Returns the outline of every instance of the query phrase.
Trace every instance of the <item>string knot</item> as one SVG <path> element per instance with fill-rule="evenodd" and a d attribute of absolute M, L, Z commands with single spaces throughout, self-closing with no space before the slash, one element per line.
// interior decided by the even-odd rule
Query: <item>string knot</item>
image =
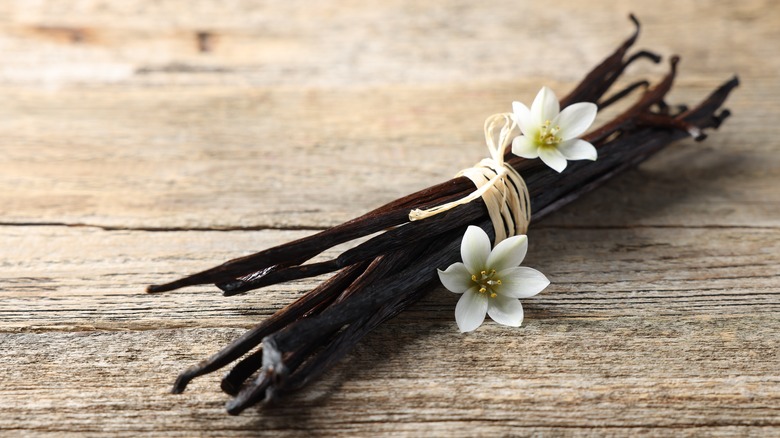
<path fill-rule="evenodd" d="M 509 144 L 510 136 L 516 125 L 511 113 L 504 113 L 491 116 L 486 119 L 484 128 L 486 141 L 491 156 L 482 160 L 474 166 L 460 171 L 455 177 L 463 176 L 470 179 L 478 189 L 458 200 L 424 210 L 416 209 L 409 213 L 410 221 L 422 220 L 470 202 L 481 197 L 485 204 L 495 231 L 495 244 L 511 236 L 526 233 L 530 220 L 530 196 L 526 185 L 520 174 L 504 161 L 506 149 Z"/>

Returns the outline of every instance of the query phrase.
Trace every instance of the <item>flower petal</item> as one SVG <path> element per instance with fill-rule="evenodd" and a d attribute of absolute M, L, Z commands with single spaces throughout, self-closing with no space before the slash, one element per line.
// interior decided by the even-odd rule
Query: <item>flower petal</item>
<path fill-rule="evenodd" d="M 536 126 L 540 126 L 547 121 L 552 121 L 559 115 L 559 102 L 554 92 L 549 88 L 545 86 L 539 92 L 533 102 L 530 111 Z"/>
<path fill-rule="evenodd" d="M 499 296 L 489 299 L 487 312 L 491 319 L 500 324 L 515 327 L 519 327 L 522 323 L 524 314 L 522 306 L 519 300 L 512 298 L 499 295 Z"/>
<path fill-rule="evenodd" d="M 487 259 L 487 267 L 499 271 L 509 268 L 519 266 L 526 254 L 528 245 L 528 241 L 526 235 L 518 235 L 506 239 L 497 244 Z"/>
<path fill-rule="evenodd" d="M 463 293 L 475 284 L 471 279 L 471 274 L 467 269 L 463 263 L 458 262 L 451 265 L 444 271 L 441 270 L 437 270 L 441 283 L 450 291 L 456 293 Z"/>
<path fill-rule="evenodd" d="M 566 158 L 555 148 L 549 147 L 539 148 L 539 155 L 543 162 L 553 169 L 560 173 L 566 168 L 567 164 Z"/>
<path fill-rule="evenodd" d="M 518 127 L 523 134 L 529 135 L 528 132 L 529 130 L 534 129 L 534 124 L 530 109 L 527 106 L 520 102 L 516 101 L 512 103 L 513 111 L 513 118 Z"/>
<path fill-rule="evenodd" d="M 491 243 L 488 236 L 481 228 L 472 225 L 468 227 L 463 237 L 461 244 L 461 257 L 466 268 L 471 273 L 478 273 L 486 268 L 486 262 L 491 250 Z"/>
<path fill-rule="evenodd" d="M 546 276 L 537 270 L 527 267 L 515 267 L 499 271 L 496 275 L 497 278 L 501 279 L 502 285 L 495 291 L 501 295 L 513 298 L 526 298 L 534 296 L 546 288 L 550 283 Z"/>
<path fill-rule="evenodd" d="M 456 306 L 455 313 L 456 322 L 461 332 L 469 332 L 474 330 L 480 326 L 484 320 L 486 312 L 488 308 L 488 297 L 484 294 L 478 293 L 476 286 L 465 292 L 460 298 Z"/>
<path fill-rule="evenodd" d="M 598 154 L 594 146 L 588 142 L 580 139 L 573 139 L 562 142 L 557 146 L 560 153 L 568 160 L 576 160 L 587 159 L 593 161 L 597 159 Z"/>
<path fill-rule="evenodd" d="M 522 157 L 528 159 L 534 159 L 539 156 L 538 147 L 528 136 L 523 135 L 513 138 L 512 147 L 512 152 L 514 155 Z"/>
<path fill-rule="evenodd" d="M 597 112 L 597 105 L 587 102 L 579 102 L 571 105 L 563 109 L 553 124 L 561 127 L 558 134 L 564 141 L 578 137 L 586 131 L 592 124 L 595 119 Z"/>

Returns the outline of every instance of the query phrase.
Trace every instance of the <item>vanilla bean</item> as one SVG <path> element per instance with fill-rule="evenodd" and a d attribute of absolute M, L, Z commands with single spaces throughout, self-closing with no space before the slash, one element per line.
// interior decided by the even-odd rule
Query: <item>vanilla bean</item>
<path fill-rule="evenodd" d="M 624 98 L 638 88 L 646 88 L 650 86 L 649 81 L 645 80 L 641 80 L 631 84 L 608 98 L 598 103 L 599 110 L 602 110 L 607 107 Z"/>
<path fill-rule="evenodd" d="M 235 396 L 239 393 L 244 382 L 262 367 L 262 361 L 263 353 L 262 344 L 258 349 L 240 360 L 223 377 L 221 381 L 221 388 L 227 395 Z"/>
<path fill-rule="evenodd" d="M 408 212 L 413 208 L 427 208 L 459 198 L 466 186 L 463 181 L 455 179 L 422 190 L 385 205 L 357 218 L 310 236 L 243 257 L 228 261 L 216 267 L 167 283 L 149 286 L 146 292 L 155 293 L 168 291 L 199 284 L 228 282 L 245 275 L 265 269 L 274 269 L 302 263 L 327 249 L 339 244 L 372 234 L 408 221 Z"/>
<path fill-rule="evenodd" d="M 641 29 L 640 21 L 631 13 L 629 17 L 635 26 L 635 30 L 632 36 L 625 40 L 618 49 L 588 73 L 584 78 L 567 97 L 561 100 L 561 104 L 565 106 L 574 102 L 596 102 L 614 83 L 629 65 L 640 59 L 649 59 L 656 63 L 660 61 L 660 56 L 647 50 L 639 51 L 624 61 L 626 54 L 636 41 Z"/>
<path fill-rule="evenodd" d="M 387 204 L 353 220 L 308 237 L 227 262 L 221 265 L 166 284 L 148 287 L 150 292 L 158 292 L 195 284 L 214 283 L 229 295 L 280 282 L 340 270 L 335 276 L 259 325 L 209 359 L 181 373 L 173 390 L 180 393 L 192 378 L 219 369 L 257 347 L 255 351 L 240 360 L 222 380 L 222 389 L 236 397 L 226 405 L 229 413 L 236 414 L 261 400 L 270 401 L 278 396 L 299 389 L 331 367 L 354 347 L 359 340 L 384 321 L 396 315 L 426 294 L 436 280 L 435 268 L 442 268 L 457 260 L 460 237 L 468 225 L 480 226 L 493 238 L 493 229 L 483 201 L 477 200 L 420 222 L 408 222 L 408 212 L 414 208 L 428 208 L 461 198 L 475 190 L 470 180 L 460 177 L 418 192 Z M 729 93 L 739 84 L 736 78 L 725 83 L 692 110 L 676 105 L 674 114 L 664 99 L 674 83 L 679 58 L 671 57 L 669 73 L 654 87 L 644 80 L 636 81 L 604 99 L 607 92 L 630 64 L 641 59 L 659 62 L 661 57 L 645 49 L 625 58 L 639 35 L 640 24 L 632 14 L 636 30 L 617 50 L 587 74 L 584 80 L 560 102 L 563 107 L 575 102 L 598 102 L 601 109 L 622 100 L 638 88 L 645 88 L 634 104 L 610 121 L 583 137 L 597 148 L 600 157 L 596 162 L 572 161 L 562 175 L 554 172 L 538 160 L 530 161 L 508 154 L 505 161 L 524 176 L 534 210 L 531 220 L 536 221 L 599 186 L 616 175 L 637 165 L 675 140 L 694 135 L 700 140 L 704 139 L 703 129 L 718 127 L 729 114 L 728 109 L 719 111 Z M 390 228 L 333 259 L 316 263 L 303 264 L 327 248 Z M 251 384 L 245 382 L 257 373 Z"/>
<path fill-rule="evenodd" d="M 291 267 L 269 272 L 265 271 L 231 282 L 217 285 L 227 296 L 285 281 L 315 276 L 334 271 L 363 260 L 370 260 L 379 255 L 405 247 L 410 241 L 438 234 L 465 223 L 470 223 L 484 215 L 483 209 L 473 206 L 469 208 L 458 209 L 458 217 L 441 215 L 422 221 L 412 222 L 385 232 L 372 238 L 356 247 L 344 252 L 335 259 L 313 264 Z"/>
<path fill-rule="evenodd" d="M 275 313 L 211 357 L 189 368 L 179 375 L 174 385 L 173 393 L 182 393 L 189 382 L 196 377 L 212 372 L 239 358 L 260 343 L 264 337 L 317 308 L 323 309 L 323 304 L 336 299 L 341 292 L 359 276 L 369 264 L 364 262 L 343 270 L 322 284 L 283 309 Z"/>

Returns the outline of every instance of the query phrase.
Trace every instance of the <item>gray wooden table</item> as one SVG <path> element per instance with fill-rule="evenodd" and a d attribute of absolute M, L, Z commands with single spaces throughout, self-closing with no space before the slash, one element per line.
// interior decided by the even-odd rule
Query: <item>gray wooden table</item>
<path fill-rule="evenodd" d="M 335 435 L 482 436 L 521 435 L 780 436 L 779 296 L 780 280 L 780 55 L 780 6 L 770 1 L 716 2 L 530 2 L 308 1 L 264 2 L 44 0 L 0 3 L 0 397 L 0 435 L 172 436 Z M 489 322 L 472 334 L 459 335 L 452 315 L 457 297 L 439 287 L 415 307 L 376 330 L 347 359 L 312 386 L 271 410 L 250 409 L 238 418 L 225 415 L 218 374 L 197 379 L 182 396 L 168 393 L 176 373 L 214 352 L 315 284 L 315 278 L 225 299 L 211 286 L 152 296 L 143 287 L 330 227 L 400 196 L 444 180 L 485 155 L 481 124 L 487 115 L 508 110 L 511 100 L 529 101 L 543 84 L 563 94 L 633 30 L 625 17 L 632 10 L 645 23 L 639 46 L 683 57 L 672 101 L 695 101 L 737 72 L 744 83 L 727 103 L 735 115 L 703 144 L 685 140 L 546 220 L 531 225 L 528 264 L 546 273 L 553 283 L 542 295 L 526 301 L 524 327 L 512 330 Z M 627 80 L 661 76 L 666 67 L 643 63 L 630 69 Z"/>

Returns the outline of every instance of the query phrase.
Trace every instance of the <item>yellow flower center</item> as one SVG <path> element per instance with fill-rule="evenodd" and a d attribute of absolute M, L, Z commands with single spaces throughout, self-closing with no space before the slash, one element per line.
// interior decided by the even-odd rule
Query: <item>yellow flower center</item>
<path fill-rule="evenodd" d="M 497 295 L 495 289 L 502 284 L 501 280 L 496 277 L 496 270 L 487 271 L 483 270 L 479 275 L 475 274 L 470 277 L 479 287 L 478 291 L 480 294 L 484 294 L 494 299 Z"/>
<path fill-rule="evenodd" d="M 537 140 L 537 144 L 541 147 L 555 147 L 562 142 L 562 137 L 558 136 L 559 131 L 561 129 L 559 125 L 551 126 L 551 121 L 547 120 L 540 128 Z"/>

